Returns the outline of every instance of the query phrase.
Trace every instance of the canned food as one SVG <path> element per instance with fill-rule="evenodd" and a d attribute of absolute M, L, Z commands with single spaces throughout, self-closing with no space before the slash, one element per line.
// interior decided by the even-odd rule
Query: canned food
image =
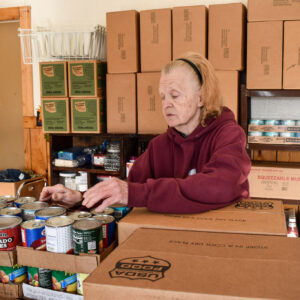
<path fill-rule="evenodd" d="M 265 121 L 264 120 L 256 119 L 250 119 L 249 124 L 258 125 L 264 125 L 265 123 Z"/>
<path fill-rule="evenodd" d="M 45 224 L 46 234 L 46 245 L 47 251 L 59 253 L 72 253 L 73 251 L 72 229 L 72 225 L 75 221 L 67 216 L 56 216 L 58 217 L 53 217 L 47 220 Z"/>
<path fill-rule="evenodd" d="M 33 267 L 27 267 L 28 273 L 28 280 L 30 285 L 44 288 L 51 289 L 52 289 L 52 271 L 48 269 Z"/>
<path fill-rule="evenodd" d="M 0 210 L 0 214 L 1 216 L 6 215 L 18 216 L 18 217 L 22 218 L 22 210 L 20 208 L 14 207 L 8 207 L 4 208 Z"/>
<path fill-rule="evenodd" d="M 92 217 L 92 214 L 90 212 L 82 211 L 77 211 L 73 212 L 69 214 L 68 213 L 68 217 L 72 218 L 74 221 L 90 218 Z"/>
<path fill-rule="evenodd" d="M 92 218 L 102 221 L 102 226 L 103 244 L 103 248 L 106 248 L 110 246 L 113 241 L 115 237 L 115 219 L 113 216 L 109 215 L 96 215 Z"/>
<path fill-rule="evenodd" d="M 300 120 L 295 120 L 295 124 L 296 126 L 300 126 Z"/>
<path fill-rule="evenodd" d="M 46 246 L 45 227 L 45 221 L 43 220 L 39 220 L 33 219 L 35 220 L 30 220 L 26 221 L 21 224 L 22 242 L 22 246 L 25 247 L 31 247 L 35 249 L 42 250 L 46 250 Z"/>
<path fill-rule="evenodd" d="M 20 208 L 22 209 L 23 219 L 26 220 L 35 219 L 35 213 L 36 211 L 49 206 L 50 205 L 46 202 L 43 202 L 37 201 L 35 202 L 22 204 Z"/>
<path fill-rule="evenodd" d="M 89 274 L 79 273 L 77 273 L 77 294 L 82 295 L 83 295 L 83 281 L 87 278 Z"/>
<path fill-rule="evenodd" d="M 6 215 L 0 217 L 0 250 L 14 250 L 21 242 L 21 235 L 20 224 L 22 223 L 22 219 L 20 217 L 14 216 L 10 216 Z"/>
<path fill-rule="evenodd" d="M 279 136 L 279 132 L 263 132 L 264 137 L 265 136 L 272 137 L 278 137 Z"/>
<path fill-rule="evenodd" d="M 14 202 L 17 198 L 14 196 L 8 195 L 4 195 L 6 196 L 0 196 L 0 201 L 3 202 L 1 201 L 5 201 L 7 202 L 7 206 L 14 206 Z"/>
<path fill-rule="evenodd" d="M 34 197 L 19 197 L 21 198 L 17 198 L 14 202 L 16 207 L 20 207 L 22 205 L 27 203 L 31 203 L 36 201 L 36 198 Z"/>
<path fill-rule="evenodd" d="M 60 291 L 62 291 L 72 293 L 76 293 L 77 289 L 77 280 L 76 273 L 69 273 L 62 271 L 60 271 L 52 270 L 52 284 L 53 290 Z"/>
<path fill-rule="evenodd" d="M 2 266 L 0 268 L 1 279 L 2 283 L 21 283 L 27 280 L 27 268 L 24 266 L 18 265 L 16 265 L 12 267 Z"/>
<path fill-rule="evenodd" d="M 280 120 L 265 120 L 265 125 L 280 125 Z"/>
<path fill-rule="evenodd" d="M 280 124 L 282 125 L 289 126 L 295 126 L 296 125 L 296 121 L 294 120 L 281 120 Z"/>
<path fill-rule="evenodd" d="M 130 208 L 125 206 L 121 204 L 115 204 L 109 207 L 113 208 L 114 212 L 114 216 L 116 220 L 117 221 L 118 221 L 124 217 L 130 210 Z"/>
<path fill-rule="evenodd" d="M 2 201 L 4 202 L 0 202 L 0 209 L 2 209 L 8 207 L 8 206 L 6 201 Z"/>
<path fill-rule="evenodd" d="M 300 133 L 298 131 L 296 134 L 295 132 L 295 137 L 300 137 Z"/>
<path fill-rule="evenodd" d="M 88 218 L 90 219 L 85 219 L 77 221 L 72 225 L 73 238 L 74 252 L 75 254 L 84 253 L 99 253 L 99 243 L 102 242 L 102 222 L 93 218 Z"/>
<path fill-rule="evenodd" d="M 291 132 L 280 132 L 280 136 L 283 137 L 294 137 L 297 135 L 295 133 Z"/>
<path fill-rule="evenodd" d="M 257 131 L 249 131 L 248 134 L 248 136 L 263 136 L 263 132 Z"/>
<path fill-rule="evenodd" d="M 38 219 L 46 220 L 50 218 L 51 217 L 59 216 L 64 215 L 66 215 L 66 209 L 63 207 L 57 207 L 53 206 L 51 207 L 47 207 L 36 211 L 35 214 L 35 218 Z"/>
<path fill-rule="evenodd" d="M 93 209 L 89 212 L 94 215 L 100 215 L 98 214 L 103 215 L 103 214 L 108 215 L 114 215 L 114 209 L 111 207 L 107 207 L 104 211 L 100 212 L 96 212 L 96 208 Z"/>

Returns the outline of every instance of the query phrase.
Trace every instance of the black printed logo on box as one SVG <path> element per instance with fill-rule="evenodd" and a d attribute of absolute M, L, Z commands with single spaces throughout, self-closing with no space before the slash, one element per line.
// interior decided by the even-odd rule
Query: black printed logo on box
<path fill-rule="evenodd" d="M 242 201 L 235 204 L 235 208 L 239 209 L 256 210 L 270 210 L 274 208 L 273 202 L 269 201 Z"/>
<path fill-rule="evenodd" d="M 161 259 L 149 256 L 145 256 L 143 257 L 137 257 L 125 258 L 117 262 L 115 268 L 109 272 L 111 278 L 126 278 L 132 280 L 136 280 L 140 279 L 152 281 L 156 281 L 164 278 L 164 273 L 172 266 L 168 261 Z"/>

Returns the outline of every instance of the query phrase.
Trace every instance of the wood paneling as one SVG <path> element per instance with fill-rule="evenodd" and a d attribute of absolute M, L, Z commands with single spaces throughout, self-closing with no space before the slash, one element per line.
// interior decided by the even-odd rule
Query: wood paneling
<path fill-rule="evenodd" d="M 20 18 L 20 8 L 18 7 L 11 7 L 9 8 L 1 8 L 0 11 L 0 21 L 15 20 L 19 20 Z"/>
<path fill-rule="evenodd" d="M 276 156 L 276 151 L 272 150 L 253 150 L 253 158 L 251 159 L 258 161 L 272 161 L 276 162 L 277 157 Z"/>
<path fill-rule="evenodd" d="M 37 173 L 43 175 L 47 175 L 47 148 L 46 141 L 44 135 L 44 134 L 41 128 L 37 128 L 35 129 L 30 129 L 31 133 L 31 149 L 32 169 Z"/>
<path fill-rule="evenodd" d="M 31 162 L 31 146 L 30 133 L 30 129 L 24 129 L 24 144 L 25 152 L 24 150 L 25 156 L 25 168 L 29 170 L 31 170 L 32 167 Z"/>
<path fill-rule="evenodd" d="M 300 162 L 300 152 L 298 151 L 278 151 L 277 158 L 278 162 Z"/>

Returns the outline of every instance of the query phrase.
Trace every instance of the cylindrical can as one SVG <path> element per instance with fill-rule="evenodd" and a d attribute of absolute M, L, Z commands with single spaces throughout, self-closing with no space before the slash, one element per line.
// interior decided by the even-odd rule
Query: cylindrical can
<path fill-rule="evenodd" d="M 77 274 L 77 292 L 79 295 L 83 295 L 83 282 L 89 275 L 90 274 L 78 273 Z"/>
<path fill-rule="evenodd" d="M 295 132 L 295 137 L 300 137 L 300 133 L 298 131 L 296 134 Z"/>
<path fill-rule="evenodd" d="M 95 153 L 93 157 L 93 165 L 100 168 L 104 168 L 104 165 L 105 153 Z"/>
<path fill-rule="evenodd" d="M 90 219 L 85 219 L 77 221 L 72 225 L 73 239 L 74 253 L 78 255 L 80 253 L 99 253 L 99 242 L 103 239 L 100 239 L 102 235 L 102 222 L 93 218 L 88 218 Z"/>
<path fill-rule="evenodd" d="M 46 246 L 45 227 L 45 221 L 43 220 L 39 220 L 33 219 L 35 220 L 30 220 L 26 221 L 21 224 L 22 242 L 22 246 L 25 247 L 31 247 L 35 249 L 42 250 L 46 250 Z"/>
<path fill-rule="evenodd" d="M 43 202 L 37 201 L 35 202 L 22 204 L 20 208 L 22 209 L 23 219 L 24 220 L 36 219 L 35 218 L 35 213 L 36 211 L 49 206 L 50 205 L 46 202 Z"/>
<path fill-rule="evenodd" d="M 8 206 L 6 201 L 2 201 L 4 202 L 0 202 L 0 209 L 2 209 L 8 207 Z"/>
<path fill-rule="evenodd" d="M 76 273 L 69 273 L 62 271 L 60 271 L 52 270 L 52 282 L 53 290 L 62 291 L 72 293 L 76 293 L 77 289 L 77 280 Z"/>
<path fill-rule="evenodd" d="M 23 197 L 17 198 L 14 202 L 14 203 L 16 207 L 20 207 L 22 205 L 27 203 L 31 203 L 36 201 L 36 199 L 37 198 L 33 197 L 25 196 L 27 197 Z"/>
<path fill-rule="evenodd" d="M 265 121 L 264 120 L 256 119 L 250 119 L 249 122 L 249 124 L 258 125 L 264 125 L 265 123 Z"/>
<path fill-rule="evenodd" d="M 21 233 L 20 224 L 22 223 L 22 219 L 20 217 L 14 216 L 10 216 L 6 215 L 0 217 L 0 250 L 14 250 L 21 242 Z"/>
<path fill-rule="evenodd" d="M 110 246 L 113 241 L 115 237 L 115 219 L 113 216 L 107 215 L 96 215 L 92 218 L 102 221 L 102 225 L 103 243 L 103 247 L 104 249 Z"/>
<path fill-rule="evenodd" d="M 4 200 L 7 202 L 7 206 L 14 206 L 14 202 L 17 198 L 14 196 L 10 195 L 6 195 L 4 196 L 0 196 L 0 199 L 1 203 L 3 199 Z"/>
<path fill-rule="evenodd" d="M 263 136 L 263 132 L 257 131 L 249 131 L 248 134 L 248 136 Z"/>
<path fill-rule="evenodd" d="M 265 125 L 280 125 L 280 120 L 265 120 Z"/>
<path fill-rule="evenodd" d="M 289 126 L 295 126 L 296 125 L 296 121 L 294 120 L 281 120 L 280 124 L 282 125 Z"/>
<path fill-rule="evenodd" d="M 28 280 L 30 285 L 35 286 L 41 287 L 43 288 L 52 289 L 52 271 L 48 269 L 33 267 L 27 267 L 28 273 Z"/>
<path fill-rule="evenodd" d="M 90 212 L 82 211 L 76 211 L 71 213 L 67 216 L 73 219 L 74 221 L 90 218 L 92 217 L 92 214 Z"/>
<path fill-rule="evenodd" d="M 263 132 L 264 137 L 265 136 L 272 137 L 278 137 L 279 136 L 279 132 Z"/>
<path fill-rule="evenodd" d="M 116 220 L 117 221 L 118 221 L 124 217 L 130 210 L 130 208 L 121 204 L 115 204 L 109 207 L 113 208 L 114 212 L 114 216 Z"/>
<path fill-rule="evenodd" d="M 8 207 L 0 209 L 0 214 L 1 216 L 6 215 L 17 216 L 21 218 L 22 218 L 22 210 L 20 208 L 16 207 Z"/>
<path fill-rule="evenodd" d="M 93 209 L 89 212 L 93 215 L 104 215 L 102 214 L 109 215 L 114 215 L 114 209 L 111 207 L 107 207 L 104 211 L 100 212 L 96 212 L 96 208 Z"/>
<path fill-rule="evenodd" d="M 74 222 L 74 220 L 66 216 L 60 216 L 56 217 L 53 217 L 47 220 L 45 224 L 46 234 L 46 245 L 47 251 L 51 252 L 62 253 L 72 253 L 73 251 L 72 229 L 72 225 Z"/>
<path fill-rule="evenodd" d="M 51 207 L 47 207 L 36 211 L 35 214 L 35 218 L 38 219 L 46 220 L 52 217 L 66 215 L 66 209 L 63 207 L 53 206 Z"/>
<path fill-rule="evenodd" d="M 295 120 L 295 124 L 296 126 L 300 126 L 300 120 Z"/>
<path fill-rule="evenodd" d="M 2 266 L 0 268 L 1 279 L 2 283 L 20 283 L 24 282 L 27 278 L 27 268 L 24 266 L 18 265 L 16 265 L 12 267 Z"/>
<path fill-rule="evenodd" d="M 297 135 L 293 132 L 280 132 L 280 136 L 283 137 L 294 137 Z"/>

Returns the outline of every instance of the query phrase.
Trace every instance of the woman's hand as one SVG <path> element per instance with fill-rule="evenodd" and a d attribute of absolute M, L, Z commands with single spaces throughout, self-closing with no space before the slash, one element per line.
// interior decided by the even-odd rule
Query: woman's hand
<path fill-rule="evenodd" d="M 39 201 L 49 201 L 51 200 L 67 208 L 70 208 L 74 206 L 79 203 L 82 199 L 82 194 L 78 191 L 72 190 L 67 188 L 63 185 L 62 184 L 58 184 L 53 186 L 44 187 L 40 195 Z"/>
<path fill-rule="evenodd" d="M 107 207 L 117 203 L 121 204 L 125 206 L 128 204 L 128 183 L 115 177 L 112 178 L 99 183 L 94 186 L 85 192 L 83 196 L 84 200 L 82 204 L 88 208 L 90 208 L 97 205 L 96 210 L 98 212 L 104 211 Z"/>

